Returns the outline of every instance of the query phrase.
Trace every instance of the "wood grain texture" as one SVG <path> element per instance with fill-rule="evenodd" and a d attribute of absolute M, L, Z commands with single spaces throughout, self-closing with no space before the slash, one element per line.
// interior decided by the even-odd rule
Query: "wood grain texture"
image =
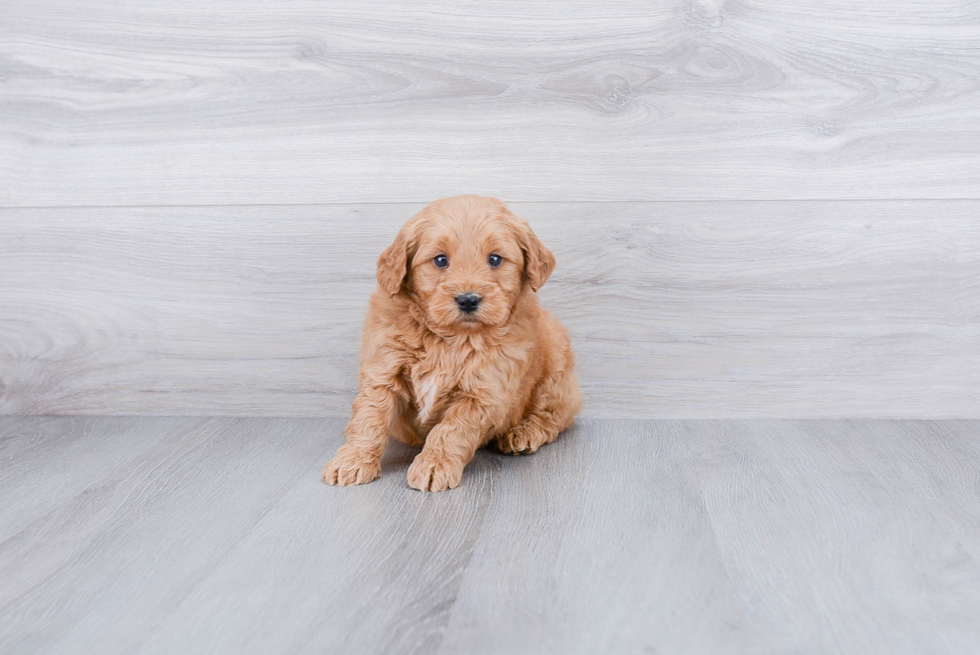
<path fill-rule="evenodd" d="M 269 419 L 192 421 L 161 418 L 150 421 L 114 418 L 103 422 L 108 436 L 121 429 L 145 451 L 125 463 L 114 450 L 113 439 L 89 440 L 75 448 L 93 459 L 101 458 L 107 466 L 88 475 L 88 485 L 0 543 L 0 652 L 124 652 L 141 643 L 148 632 L 168 614 L 260 520 L 311 463 L 326 458 L 330 434 L 343 429 L 339 422 Z M 18 518 L 19 508 L 35 504 L 32 497 L 61 485 L 40 475 L 29 484 L 3 485 L 2 502 Z M 43 452 L 27 455 L 35 468 L 50 467 Z M 70 448 L 74 431 L 48 437 L 61 440 Z M 16 442 L 23 438 L 22 429 L 3 436 Z M 45 424 L 37 422 L 33 430 L 46 430 Z"/>
<path fill-rule="evenodd" d="M 205 419 L 197 418 L 165 419 L 146 424 L 136 417 L 125 417 L 81 419 L 74 417 L 52 417 L 44 420 L 28 419 L 12 420 L 0 428 L 0 497 L 20 497 L 21 503 L 0 505 L 0 542 L 5 541 L 31 523 L 53 511 L 86 490 L 93 481 L 120 467 L 130 466 L 169 434 L 187 432 L 202 424 Z M 39 484 L 43 484 L 44 493 L 36 493 Z"/>
<path fill-rule="evenodd" d="M 459 494 L 427 494 L 409 489 L 406 480 L 407 469 L 418 450 L 392 442 L 382 463 L 382 477 L 374 486 L 348 487 L 333 495 L 319 477 L 325 461 L 315 461 L 263 521 L 181 605 L 150 634 L 140 653 L 205 653 L 226 650 L 243 653 L 432 653 L 438 648 L 478 540 L 482 539 L 486 512 L 494 496 L 497 475 L 508 463 L 505 456 L 481 451 L 467 470 Z M 342 423 L 334 422 L 327 442 L 335 449 L 342 443 Z"/>
<path fill-rule="evenodd" d="M 542 301 L 560 317 L 572 334 L 586 399 L 586 417 L 848 417 L 975 418 L 980 410 L 980 201 L 595 203 L 513 204 L 558 256 L 558 270 L 542 291 Z M 22 209 L 0 209 L 0 414 L 96 414 L 346 416 L 356 387 L 360 324 L 374 283 L 375 259 L 417 205 L 336 205 L 328 206 Z"/>
<path fill-rule="evenodd" d="M 454 653 L 748 653 L 769 640 L 731 580 L 684 442 L 684 423 L 604 421 L 587 423 L 562 436 L 555 446 L 541 450 L 542 457 L 506 460 L 481 535 L 453 609 L 439 652 L 446 655 Z"/>
<path fill-rule="evenodd" d="M 0 443 L 23 454 L 23 466 L 42 471 L 55 443 L 107 466 L 88 469 L 88 486 L 0 540 L 0 651 L 23 653 L 446 653 L 850 653 L 865 655 L 976 653 L 980 646 L 980 499 L 977 494 L 978 421 L 585 421 L 534 456 L 516 458 L 480 451 L 458 489 L 433 496 L 408 489 L 404 475 L 415 450 L 395 444 L 386 455 L 382 478 L 369 486 L 336 489 L 319 482 L 322 459 L 341 442 L 342 421 L 317 419 L 213 419 L 201 421 L 154 418 L 0 419 Z M 1 505 L 25 508 L 55 480 L 41 476 L 34 485 L 0 486 Z M 150 435 L 137 459 L 121 467 L 111 434 Z M 102 428 L 108 439 L 91 439 Z"/>
<path fill-rule="evenodd" d="M 0 32 L 0 206 L 21 206 L 371 202 L 421 202 L 462 192 L 480 192 L 514 201 L 980 197 L 980 5 L 971 0 L 869 0 L 862 2 L 691 0 L 566 3 L 513 0 L 465 4 L 444 0 L 411 3 L 297 0 L 285 6 L 254 0 L 192 1 L 6 0 Z"/>
<path fill-rule="evenodd" d="M 884 653 L 971 652 L 980 647 L 980 631 L 963 626 L 972 625 L 980 607 L 980 512 L 977 503 L 978 424 L 970 423 L 968 432 L 941 422 L 811 422 L 685 423 L 683 433 L 704 493 L 703 497 L 731 579 L 761 624 L 783 632 L 772 652 L 880 652 Z M 887 616 L 906 617 L 895 624 L 883 619 Z M 946 595 L 955 588 L 956 601 Z"/>

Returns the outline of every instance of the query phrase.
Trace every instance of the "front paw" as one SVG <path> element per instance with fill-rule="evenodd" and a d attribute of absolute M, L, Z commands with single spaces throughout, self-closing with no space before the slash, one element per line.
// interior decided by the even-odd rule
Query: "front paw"
<path fill-rule="evenodd" d="M 324 468 L 322 476 L 324 482 L 331 485 L 342 486 L 365 484 L 371 482 L 380 476 L 380 458 L 358 449 L 342 446 L 334 457 Z"/>
<path fill-rule="evenodd" d="M 440 491 L 455 488 L 460 483 L 463 471 L 463 467 L 456 464 L 443 457 L 423 451 L 415 458 L 408 471 L 407 478 L 409 486 L 420 491 Z"/>
<path fill-rule="evenodd" d="M 513 428 L 505 434 L 496 438 L 497 447 L 502 453 L 516 455 L 531 454 L 537 451 L 546 441 L 546 436 L 539 431 L 531 429 L 522 423 Z"/>

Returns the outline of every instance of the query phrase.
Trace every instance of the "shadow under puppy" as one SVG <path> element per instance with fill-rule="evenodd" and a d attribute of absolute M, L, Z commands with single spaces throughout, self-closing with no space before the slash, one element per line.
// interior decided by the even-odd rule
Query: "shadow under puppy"
<path fill-rule="evenodd" d="M 379 258 L 377 272 L 379 287 L 371 297 L 362 337 L 359 390 L 345 434 L 345 443 L 323 470 L 323 481 L 333 485 L 363 484 L 377 479 L 389 432 L 397 440 L 423 448 L 408 470 L 408 485 L 425 492 L 455 488 L 477 449 L 494 441 L 503 453 L 532 453 L 570 427 L 582 403 L 569 339 L 560 323 L 538 304 L 536 293 L 554 270 L 555 258 L 523 220 L 513 215 L 500 200 L 476 196 L 460 196 L 435 201 L 410 219 Z"/>

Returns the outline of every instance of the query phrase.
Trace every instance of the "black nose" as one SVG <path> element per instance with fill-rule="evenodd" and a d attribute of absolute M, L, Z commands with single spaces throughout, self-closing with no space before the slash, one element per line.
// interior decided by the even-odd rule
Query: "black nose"
<path fill-rule="evenodd" d="M 464 313 L 471 313 L 476 311 L 482 299 L 479 295 L 471 293 L 457 295 L 455 299 L 458 306 Z"/>

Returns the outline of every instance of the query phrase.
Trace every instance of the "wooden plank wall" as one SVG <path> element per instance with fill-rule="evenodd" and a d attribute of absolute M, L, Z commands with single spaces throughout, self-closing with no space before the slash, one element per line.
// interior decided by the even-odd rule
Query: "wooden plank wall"
<path fill-rule="evenodd" d="M 496 195 L 529 220 L 559 257 L 559 269 L 541 295 L 572 331 L 591 417 L 980 417 L 980 3 L 948 0 L 618 2 L 255 2 L 9 0 L 0 21 L 0 413 L 344 416 L 355 389 L 359 325 L 373 282 L 373 262 L 404 219 L 433 198 L 467 192 Z"/>

